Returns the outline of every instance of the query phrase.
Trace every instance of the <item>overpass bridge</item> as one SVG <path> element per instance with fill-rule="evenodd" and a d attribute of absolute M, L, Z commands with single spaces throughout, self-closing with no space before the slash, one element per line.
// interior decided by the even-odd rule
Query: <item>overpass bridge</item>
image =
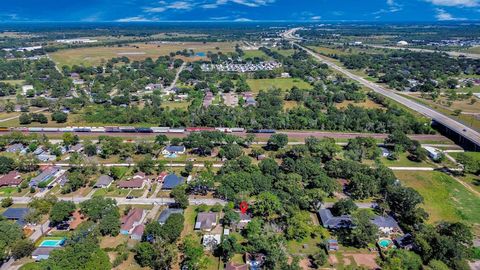
<path fill-rule="evenodd" d="M 475 151 L 480 151 L 480 133 L 464 124 L 453 119 L 424 105 L 397 94 L 393 91 L 385 88 L 373 82 L 367 80 L 360 76 L 356 75 L 326 58 L 308 48 L 307 48 L 295 42 L 301 39 L 293 34 L 301 28 L 296 28 L 285 31 L 282 35 L 285 39 L 290 40 L 293 45 L 298 48 L 304 50 L 317 60 L 326 64 L 331 68 L 345 75 L 349 78 L 372 90 L 405 106 L 431 119 L 434 126 L 440 127 L 440 130 L 454 139 L 458 142 Z"/>

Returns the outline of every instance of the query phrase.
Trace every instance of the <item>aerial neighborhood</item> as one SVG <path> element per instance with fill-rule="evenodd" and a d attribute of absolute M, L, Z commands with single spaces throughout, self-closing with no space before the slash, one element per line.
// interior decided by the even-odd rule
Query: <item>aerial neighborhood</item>
<path fill-rule="evenodd" d="M 480 26 L 469 19 L 479 5 L 478 1 L 420 1 L 418 8 L 429 6 L 436 22 L 415 22 L 398 17 L 411 8 L 407 1 L 350 1 L 348 9 L 338 0 L 321 7 L 314 1 L 178 1 L 151 1 L 146 6 L 137 1 L 96 1 L 55 3 L 46 0 L 41 3 L 5 3 L 0 20 L 0 269 L 45 270 L 115 269 L 248 270 L 311 270 L 316 269 L 455 270 L 480 269 L 480 87 Z M 371 5 L 377 6 L 357 21 L 342 16 L 346 9 L 362 13 Z M 27 20 L 55 11 L 55 16 L 32 23 Z M 257 9 L 273 21 L 255 20 Z M 288 17 L 275 18 L 279 9 L 288 9 Z M 220 14 L 219 10 L 235 7 L 235 13 Z M 192 19 L 209 13 L 208 21 Z M 31 5 L 39 11 L 23 14 Z M 117 17 L 137 10 L 139 14 Z M 339 7 L 327 14 L 330 5 Z M 388 14 L 393 21 L 382 22 Z M 375 15 L 375 22 L 364 21 Z"/>

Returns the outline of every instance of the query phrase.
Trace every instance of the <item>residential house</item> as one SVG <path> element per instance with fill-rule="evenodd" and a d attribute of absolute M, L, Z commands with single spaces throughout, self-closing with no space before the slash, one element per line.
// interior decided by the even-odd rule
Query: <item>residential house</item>
<path fill-rule="evenodd" d="M 184 183 L 184 179 L 183 178 L 178 176 L 175 174 L 169 174 L 169 175 L 165 177 L 163 182 L 162 189 L 166 190 L 170 190 L 183 183 Z"/>
<path fill-rule="evenodd" d="M 165 177 L 169 175 L 168 172 L 164 172 L 166 171 L 162 172 L 157 176 L 157 181 L 159 182 L 163 182 L 165 178 Z"/>
<path fill-rule="evenodd" d="M 116 185 L 120 188 L 126 188 L 141 189 L 145 186 L 145 182 L 149 180 L 147 176 L 143 173 L 141 172 L 139 172 L 134 175 L 134 176 L 127 180 L 119 181 Z"/>
<path fill-rule="evenodd" d="M 12 171 L 7 174 L 2 176 L 0 176 L 0 187 L 5 186 L 16 186 L 20 185 L 23 180 L 19 172 L 15 171 Z"/>
<path fill-rule="evenodd" d="M 382 157 L 389 157 L 391 153 L 390 152 L 389 150 L 383 147 L 380 147 L 380 148 L 382 152 Z"/>
<path fill-rule="evenodd" d="M 265 262 L 266 257 L 264 254 L 260 253 L 246 253 L 245 256 L 245 260 L 250 269 L 251 270 L 261 270 Z"/>
<path fill-rule="evenodd" d="M 433 147 L 428 146 L 424 146 L 424 149 L 428 152 L 428 156 L 433 160 L 437 160 L 441 157 L 442 153 L 437 149 Z"/>
<path fill-rule="evenodd" d="M 217 214 L 212 212 L 199 212 L 197 216 L 195 226 L 195 230 L 210 231 L 217 225 Z"/>
<path fill-rule="evenodd" d="M 401 230 L 397 222 L 392 216 L 388 215 L 386 216 L 376 216 L 370 221 L 378 227 L 379 231 L 385 234 L 389 234 L 401 232 Z"/>
<path fill-rule="evenodd" d="M 323 209 L 323 208 L 318 211 L 318 216 L 319 216 L 323 226 L 326 228 L 331 229 L 349 228 L 353 226 L 352 220 L 350 216 L 348 215 L 344 215 L 336 217 L 334 216 L 333 215 L 329 209 Z"/>
<path fill-rule="evenodd" d="M 16 144 L 11 145 L 6 148 L 6 152 L 11 153 L 19 153 L 24 151 L 25 150 L 25 146 L 24 148 L 23 144 L 18 143 Z"/>
<path fill-rule="evenodd" d="M 22 94 L 25 95 L 26 95 L 29 90 L 34 90 L 34 89 L 33 85 L 23 85 L 22 88 Z"/>
<path fill-rule="evenodd" d="M 59 185 L 62 187 L 64 187 L 67 182 L 68 184 L 68 180 L 69 181 L 67 172 L 63 173 L 60 177 L 59 175 L 57 182 L 58 180 Z"/>
<path fill-rule="evenodd" d="M 152 83 L 148 84 L 146 87 L 145 85 L 145 90 L 149 91 L 158 90 L 162 89 L 162 85 L 160 84 L 155 84 Z"/>
<path fill-rule="evenodd" d="M 37 156 L 37 159 L 41 161 L 42 162 L 44 162 L 55 161 L 57 157 L 54 155 L 53 155 L 46 153 L 47 154 L 42 154 Z"/>
<path fill-rule="evenodd" d="M 228 262 L 225 267 L 224 269 L 227 270 L 248 270 L 248 265 L 246 264 L 236 264 L 232 262 Z"/>
<path fill-rule="evenodd" d="M 139 224 L 141 225 L 136 226 L 133 230 L 130 236 L 130 238 L 134 240 L 141 241 L 144 232 L 145 226 L 143 224 Z"/>
<path fill-rule="evenodd" d="M 159 217 L 158 220 L 157 220 L 160 225 L 164 225 L 169 217 L 173 214 L 183 214 L 183 209 L 177 208 L 167 208 L 161 212 Z"/>
<path fill-rule="evenodd" d="M 121 218 L 121 224 L 120 233 L 126 235 L 131 234 L 135 228 L 136 227 L 141 224 L 142 221 L 144 217 L 144 210 L 140 208 L 132 208 L 128 213 L 128 214 Z"/>
<path fill-rule="evenodd" d="M 59 248 L 60 247 L 39 247 L 33 251 L 32 255 L 32 259 L 36 261 L 38 261 L 48 259 L 51 252 L 52 251 Z"/>
<path fill-rule="evenodd" d="M 50 167 L 46 167 L 39 175 L 32 179 L 31 180 L 29 184 L 31 187 L 35 187 L 39 185 L 41 183 L 47 181 L 53 177 L 60 171 L 60 167 L 54 166 L 48 166 Z"/>
<path fill-rule="evenodd" d="M 240 230 L 244 229 L 247 225 L 252 219 L 252 218 L 249 214 L 245 213 L 246 214 L 240 213 L 239 214 L 239 221 L 234 224 L 232 224 L 233 226 L 236 230 Z"/>
<path fill-rule="evenodd" d="M 112 184 L 113 180 L 114 179 L 107 175 L 101 175 L 97 181 L 94 186 L 94 188 L 107 188 Z"/>
<path fill-rule="evenodd" d="M 394 239 L 394 243 L 395 243 L 397 247 L 409 250 L 413 248 L 414 241 L 413 240 L 413 236 L 409 233 L 406 234 L 401 236 Z"/>
<path fill-rule="evenodd" d="M 7 209 L 2 214 L 2 215 L 5 219 L 15 221 L 18 225 L 22 226 L 26 225 L 24 219 L 26 215 L 30 212 L 30 209 L 28 208 L 9 208 Z"/>
<path fill-rule="evenodd" d="M 170 145 L 166 147 L 165 147 L 163 151 L 162 152 L 163 155 L 181 154 L 183 154 L 187 151 L 186 150 L 185 146 L 181 145 L 182 146 L 176 146 Z"/>
<path fill-rule="evenodd" d="M 79 143 L 76 144 L 72 146 L 71 145 L 68 152 L 72 153 L 77 152 L 75 153 L 80 153 L 84 148 L 83 144 Z"/>
<path fill-rule="evenodd" d="M 206 250 L 212 251 L 220 244 L 221 240 L 221 235 L 219 234 L 207 234 L 203 236 L 202 240 L 202 244 Z"/>

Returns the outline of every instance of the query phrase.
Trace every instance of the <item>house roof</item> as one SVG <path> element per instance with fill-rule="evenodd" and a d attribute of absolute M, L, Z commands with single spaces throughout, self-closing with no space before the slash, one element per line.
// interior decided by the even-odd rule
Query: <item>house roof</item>
<path fill-rule="evenodd" d="M 144 184 L 144 178 L 132 178 L 134 179 L 127 180 L 123 180 L 118 182 L 117 186 L 121 188 L 141 188 Z"/>
<path fill-rule="evenodd" d="M 202 213 L 198 213 L 196 220 L 195 227 L 195 229 L 203 229 L 201 230 L 208 229 L 212 229 L 212 228 L 217 221 L 217 214 L 212 212 L 200 212 Z"/>
<path fill-rule="evenodd" d="M 32 256 L 48 256 L 50 253 L 52 251 L 58 248 L 59 247 L 39 247 L 33 251 Z"/>
<path fill-rule="evenodd" d="M 370 221 L 378 227 L 397 228 L 399 227 L 398 223 L 396 221 L 392 216 L 388 215 L 386 216 L 376 216 Z"/>
<path fill-rule="evenodd" d="M 40 183 L 46 180 L 51 177 L 55 174 L 60 170 L 60 167 L 52 166 L 54 167 L 50 166 L 46 168 L 45 168 L 39 175 L 32 179 L 31 179 L 30 183 L 31 185 L 35 185 Z"/>
<path fill-rule="evenodd" d="M 185 150 L 185 146 L 181 145 L 181 146 L 168 145 L 170 146 L 165 147 L 165 150 L 169 152 L 184 152 Z"/>
<path fill-rule="evenodd" d="M 132 235 L 136 235 L 141 237 L 143 235 L 145 227 L 143 224 L 139 224 L 141 225 L 137 225 L 134 229 L 133 228 Z"/>
<path fill-rule="evenodd" d="M 134 224 L 138 222 L 142 219 L 143 213 L 144 210 L 140 208 L 132 208 L 128 213 L 127 215 L 121 218 L 121 230 L 126 230 L 130 231 L 133 227 Z"/>
<path fill-rule="evenodd" d="M 158 222 L 163 225 L 170 216 L 171 215 L 175 213 L 182 214 L 183 214 L 183 209 L 177 208 L 168 208 L 164 210 L 160 213 L 158 220 Z"/>
<path fill-rule="evenodd" d="M 318 211 L 318 215 L 319 215 L 321 220 L 324 227 L 336 229 L 337 228 L 343 228 L 350 227 L 353 225 L 351 217 L 348 215 L 344 215 L 336 217 L 332 215 L 331 211 L 328 209 L 321 209 Z"/>
<path fill-rule="evenodd" d="M 110 176 L 106 175 L 101 175 L 95 184 L 95 186 L 108 186 L 113 180 Z"/>
<path fill-rule="evenodd" d="M 16 144 L 11 145 L 6 148 L 7 152 L 19 152 L 23 150 L 24 148 L 24 146 L 22 144 L 18 143 Z"/>
<path fill-rule="evenodd" d="M 12 171 L 7 174 L 2 176 L 0 176 L 0 186 L 6 186 L 15 185 L 19 185 L 22 181 L 21 175 L 16 171 Z"/>
<path fill-rule="evenodd" d="M 1 214 L 3 215 L 2 216 L 10 220 L 16 220 L 17 224 L 22 225 L 26 224 L 25 223 L 24 218 L 28 213 L 31 210 L 28 208 L 9 208 Z"/>
<path fill-rule="evenodd" d="M 83 145 L 84 144 L 78 143 L 76 144 L 72 146 L 71 146 L 69 150 L 73 152 L 77 152 L 81 150 L 82 148 L 83 150 Z"/>
<path fill-rule="evenodd" d="M 248 270 L 248 265 L 246 264 L 236 264 L 232 262 L 228 262 L 226 265 L 225 270 Z"/>
<path fill-rule="evenodd" d="M 181 184 L 185 181 L 184 180 L 183 178 L 178 176 L 175 174 L 170 174 L 164 178 L 164 181 L 162 187 L 164 189 L 172 189 Z"/>

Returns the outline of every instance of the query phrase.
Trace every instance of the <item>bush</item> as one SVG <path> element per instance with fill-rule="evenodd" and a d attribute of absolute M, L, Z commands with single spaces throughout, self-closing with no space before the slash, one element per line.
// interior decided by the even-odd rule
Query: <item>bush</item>
<path fill-rule="evenodd" d="M 7 197 L 1 200 L 1 207 L 4 208 L 10 207 L 13 203 L 13 199 L 11 197 Z"/>

